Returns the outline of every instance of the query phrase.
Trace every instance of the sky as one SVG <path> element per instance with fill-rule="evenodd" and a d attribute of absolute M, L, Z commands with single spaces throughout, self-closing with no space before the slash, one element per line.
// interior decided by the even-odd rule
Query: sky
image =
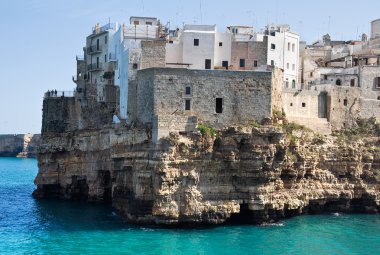
<path fill-rule="evenodd" d="M 224 31 L 227 25 L 253 25 L 258 31 L 264 28 L 267 23 L 285 23 L 290 25 L 292 30 L 299 33 L 302 39 L 310 43 L 319 39 L 323 34 L 330 33 L 332 40 L 347 40 L 356 39 L 364 32 L 370 35 L 370 21 L 380 18 L 380 0 L 355 1 L 351 0 L 289 0 L 285 1 L 275 0 L 258 1 L 254 0 L 235 0 L 231 1 L 217 0 L 177 0 L 173 1 L 161 0 L 101 0 L 0 0 L 0 26 L 2 33 L 0 37 L 0 47 L 3 51 L 0 60 L 0 134 L 29 133 L 40 133 L 42 116 L 42 102 L 44 92 L 51 89 L 64 90 L 73 90 L 75 85 L 72 81 L 72 75 L 76 73 L 75 55 L 82 55 L 86 36 L 90 34 L 96 23 L 105 24 L 110 22 L 128 23 L 130 16 L 149 16 L 159 18 L 164 25 L 169 22 L 171 29 L 184 24 L 216 24 L 219 31 Z"/>

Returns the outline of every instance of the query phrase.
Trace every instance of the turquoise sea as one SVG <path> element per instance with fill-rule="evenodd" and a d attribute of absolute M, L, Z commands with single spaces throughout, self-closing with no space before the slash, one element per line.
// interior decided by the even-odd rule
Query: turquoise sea
<path fill-rule="evenodd" d="M 0 254 L 184 254 L 341 254 L 380 254 L 380 215 L 328 215 L 295 217 L 273 225 L 259 226 L 244 225 L 240 226 L 221 226 L 212 228 L 192 229 L 164 229 L 153 227 L 146 227 L 131 225 L 123 222 L 110 207 L 97 204 L 50 200 L 34 200 L 31 195 L 34 188 L 33 180 L 37 172 L 37 161 L 32 159 L 0 158 Z"/>

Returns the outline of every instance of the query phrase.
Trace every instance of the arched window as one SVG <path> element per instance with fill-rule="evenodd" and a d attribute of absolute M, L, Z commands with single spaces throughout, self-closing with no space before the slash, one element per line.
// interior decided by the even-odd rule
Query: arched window
<path fill-rule="evenodd" d="M 339 86 L 341 85 L 341 80 L 339 79 L 336 80 L 336 85 L 340 85 Z"/>

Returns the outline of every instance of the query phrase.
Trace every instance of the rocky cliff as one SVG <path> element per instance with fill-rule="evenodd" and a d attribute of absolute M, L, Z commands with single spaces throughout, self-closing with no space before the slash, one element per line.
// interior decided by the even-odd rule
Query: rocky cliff
<path fill-rule="evenodd" d="M 37 188 L 33 195 L 37 197 L 58 197 L 68 199 L 79 199 L 110 202 L 129 222 L 164 224 L 215 224 L 230 222 L 260 223 L 306 213 L 337 212 L 360 212 L 377 213 L 380 208 L 380 155 L 377 125 L 372 124 L 348 133 L 342 133 L 329 136 L 321 136 L 295 124 L 241 127 L 232 127 L 217 133 L 200 130 L 204 133 L 171 134 L 158 145 L 151 143 L 151 135 L 149 130 L 134 128 L 112 128 L 43 135 L 38 153 L 39 171 L 35 181 Z"/>
<path fill-rule="evenodd" d="M 37 147 L 39 143 L 40 135 L 26 134 L 20 134 L 16 135 L 0 135 L 0 157 L 36 157 Z"/>

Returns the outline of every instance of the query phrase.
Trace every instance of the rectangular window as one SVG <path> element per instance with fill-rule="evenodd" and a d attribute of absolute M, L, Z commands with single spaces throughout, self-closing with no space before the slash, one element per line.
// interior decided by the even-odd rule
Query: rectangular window
<path fill-rule="evenodd" d="M 271 66 L 274 66 L 274 60 L 271 60 Z"/>
<path fill-rule="evenodd" d="M 223 67 L 228 70 L 228 61 L 222 61 L 222 67 Z"/>
<path fill-rule="evenodd" d="M 285 87 L 288 88 L 289 86 L 289 81 L 285 81 Z"/>
<path fill-rule="evenodd" d="M 271 44 L 271 48 L 272 50 L 276 49 L 276 45 L 275 44 Z"/>
<path fill-rule="evenodd" d="M 205 69 L 211 69 L 211 59 L 205 59 Z"/>
<path fill-rule="evenodd" d="M 258 61 L 256 60 L 254 60 L 254 62 L 253 66 L 256 67 L 258 66 Z"/>
<path fill-rule="evenodd" d="M 100 48 L 99 39 L 97 39 L 97 45 L 96 43 L 97 47 L 97 50 L 101 49 Z"/>
<path fill-rule="evenodd" d="M 289 69 L 289 63 L 287 63 L 286 68 Z"/>
<path fill-rule="evenodd" d="M 105 44 L 107 44 L 108 39 L 106 34 L 105 39 Z"/>
<path fill-rule="evenodd" d="M 313 77 L 313 72 L 310 72 L 310 77 Z"/>
<path fill-rule="evenodd" d="M 351 87 L 354 87 L 355 85 L 355 79 L 351 79 L 350 83 Z"/>
<path fill-rule="evenodd" d="M 293 42 L 292 47 L 292 52 L 296 51 L 295 50 L 295 44 Z"/>
<path fill-rule="evenodd" d="M 303 102 L 302 105 L 302 107 L 306 107 L 306 103 Z"/>
<path fill-rule="evenodd" d="M 187 111 L 191 110 L 191 100 L 190 99 L 186 99 L 185 102 L 185 110 Z"/>
<path fill-rule="evenodd" d="M 292 69 L 294 72 L 295 68 L 295 64 L 292 64 Z"/>
<path fill-rule="evenodd" d="M 185 90 L 185 94 L 187 95 L 191 95 L 191 87 L 187 86 Z"/>
<path fill-rule="evenodd" d="M 328 76 L 326 75 L 324 75 L 324 80 L 328 80 Z"/>
<path fill-rule="evenodd" d="M 146 22 L 146 25 L 152 25 L 152 22 Z"/>
<path fill-rule="evenodd" d="M 241 67 L 245 67 L 245 59 L 240 59 L 239 67 L 240 66 Z"/>
<path fill-rule="evenodd" d="M 345 107 L 346 105 L 347 107 L 348 102 L 347 98 L 346 100 L 345 98 L 343 103 Z"/>
<path fill-rule="evenodd" d="M 216 107 L 215 109 L 216 113 L 222 113 L 223 111 L 223 99 L 221 98 L 216 98 Z"/>
<path fill-rule="evenodd" d="M 134 25 L 139 25 L 139 21 L 135 20 L 134 23 Z"/>
<path fill-rule="evenodd" d="M 194 39 L 194 46 L 199 46 L 199 39 Z"/>
<path fill-rule="evenodd" d="M 137 69 L 138 68 L 138 64 L 136 63 L 133 64 L 133 69 Z"/>
<path fill-rule="evenodd" d="M 380 77 L 376 77 L 375 76 L 374 81 L 375 88 L 380 88 Z"/>
<path fill-rule="evenodd" d="M 219 42 L 219 46 L 222 47 L 223 45 L 223 43 L 221 42 Z"/>
<path fill-rule="evenodd" d="M 99 68 L 99 57 L 97 57 L 96 62 L 96 67 Z"/>
<path fill-rule="evenodd" d="M 105 54 L 104 57 L 104 62 L 107 62 L 107 54 Z"/>
<path fill-rule="evenodd" d="M 292 43 L 288 42 L 288 51 L 292 50 L 291 49 L 291 44 Z"/>

